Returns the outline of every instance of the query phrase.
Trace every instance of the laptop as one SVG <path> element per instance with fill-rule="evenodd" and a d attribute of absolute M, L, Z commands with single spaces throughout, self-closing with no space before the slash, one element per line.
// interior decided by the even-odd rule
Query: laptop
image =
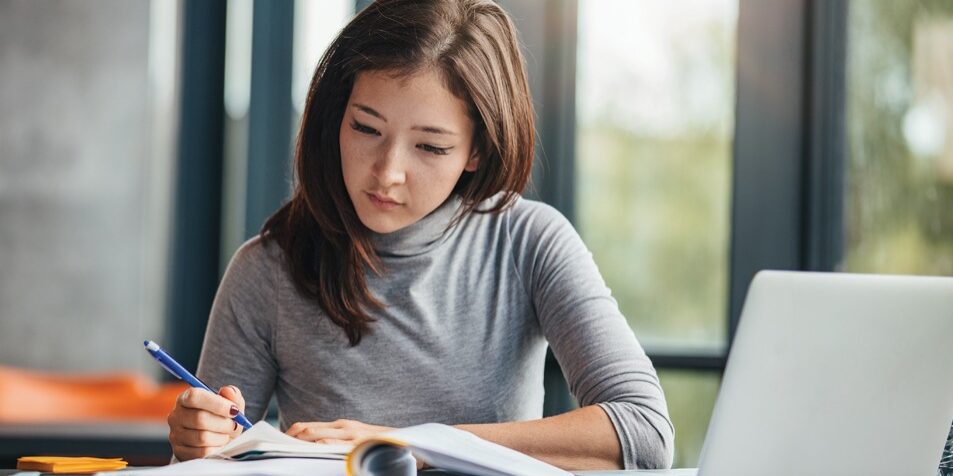
<path fill-rule="evenodd" d="M 953 417 L 953 278 L 768 271 L 757 273 L 750 286 L 699 461 L 698 476 L 793 475 L 911 475 L 935 476 Z M 695 476 L 696 469 L 638 471 L 638 475 Z M 602 476 L 627 474 L 621 471 L 579 471 L 577 475 Z"/>
<path fill-rule="evenodd" d="M 953 278 L 762 271 L 751 282 L 699 462 L 698 475 L 935 475 L 953 418 Z"/>

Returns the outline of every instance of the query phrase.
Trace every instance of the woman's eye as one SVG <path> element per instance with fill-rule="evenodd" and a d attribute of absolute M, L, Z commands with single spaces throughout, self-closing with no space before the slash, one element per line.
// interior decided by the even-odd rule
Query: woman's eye
<path fill-rule="evenodd" d="M 437 155 L 448 155 L 450 148 L 441 148 L 426 144 L 419 144 L 417 147 L 427 152 Z"/>
<path fill-rule="evenodd" d="M 380 135 L 379 131 L 373 128 L 357 122 L 353 121 L 351 124 L 352 129 L 364 134 L 377 136 Z"/>

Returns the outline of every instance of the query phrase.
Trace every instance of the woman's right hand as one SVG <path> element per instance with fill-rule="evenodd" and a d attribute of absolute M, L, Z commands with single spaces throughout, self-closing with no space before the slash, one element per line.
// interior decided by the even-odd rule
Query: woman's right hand
<path fill-rule="evenodd" d="M 244 409 L 245 402 L 238 388 L 230 385 L 221 388 L 218 395 L 199 388 L 186 389 L 178 398 L 174 408 L 167 418 L 169 429 L 169 439 L 175 457 L 179 462 L 204 457 L 216 451 L 241 434 L 243 428 L 231 418 Z"/>

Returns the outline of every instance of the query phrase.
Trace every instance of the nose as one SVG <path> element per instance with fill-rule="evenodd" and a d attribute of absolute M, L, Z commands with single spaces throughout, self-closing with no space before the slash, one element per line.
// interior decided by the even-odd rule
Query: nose
<path fill-rule="evenodd" d="M 399 150 L 399 145 L 396 141 L 392 140 L 385 143 L 382 152 L 374 163 L 373 168 L 373 173 L 378 182 L 379 186 L 386 188 L 404 183 L 406 179 L 406 174 L 402 160 L 402 155 Z"/>

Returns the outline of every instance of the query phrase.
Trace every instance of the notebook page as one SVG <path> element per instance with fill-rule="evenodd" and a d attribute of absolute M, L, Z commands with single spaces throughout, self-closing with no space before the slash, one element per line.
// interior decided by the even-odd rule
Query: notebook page
<path fill-rule="evenodd" d="M 208 459 L 225 459 L 235 457 L 245 453 L 252 452 L 263 453 L 258 457 L 277 456 L 313 456 L 341 459 L 352 449 L 352 445 L 328 445 L 309 442 L 295 438 L 283 433 L 265 421 L 261 421 L 235 439 L 218 451 L 206 457 Z"/>
<path fill-rule="evenodd" d="M 572 476 L 570 473 L 514 450 L 482 439 L 471 433 L 441 424 L 430 423 L 387 432 L 383 435 L 404 441 L 412 447 L 412 451 L 418 454 L 428 463 L 435 467 L 477 474 L 523 476 Z"/>
<path fill-rule="evenodd" d="M 96 473 L 101 476 L 164 476 L 171 475 L 211 476 L 346 476 L 344 462 L 340 460 L 306 459 L 297 458 L 276 459 L 255 461 L 241 461 L 199 459 L 148 469 L 127 469 L 120 472 Z"/>

